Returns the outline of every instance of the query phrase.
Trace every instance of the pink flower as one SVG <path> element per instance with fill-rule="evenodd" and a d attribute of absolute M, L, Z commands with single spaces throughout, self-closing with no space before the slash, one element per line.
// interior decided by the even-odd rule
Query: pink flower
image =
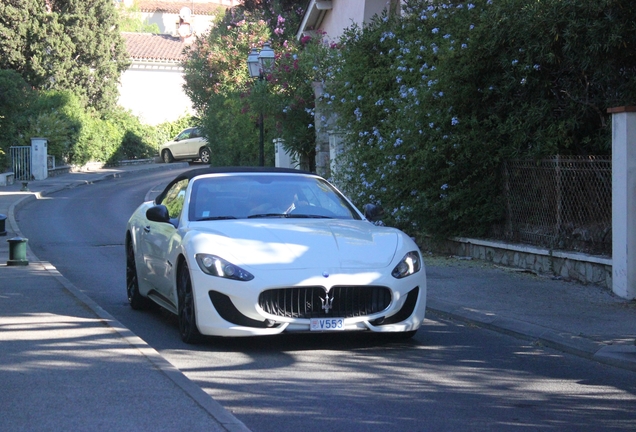
<path fill-rule="evenodd" d="M 280 15 L 278 15 L 278 25 L 279 25 L 285 22 L 285 19 Z"/>

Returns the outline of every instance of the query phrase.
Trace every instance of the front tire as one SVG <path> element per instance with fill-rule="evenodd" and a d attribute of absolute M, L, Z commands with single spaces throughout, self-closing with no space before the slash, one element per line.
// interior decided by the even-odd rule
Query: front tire
<path fill-rule="evenodd" d="M 127 295 L 130 306 L 135 310 L 140 310 L 147 309 L 150 303 L 149 299 L 141 295 L 139 291 L 139 286 L 134 254 L 134 248 L 132 240 L 128 238 L 126 246 L 126 273 Z"/>
<path fill-rule="evenodd" d="M 162 158 L 165 163 L 170 163 L 174 161 L 174 158 L 170 150 L 164 150 L 162 153 Z"/>
<path fill-rule="evenodd" d="M 390 334 L 394 340 L 399 341 L 407 340 L 412 338 L 417 332 L 417 330 L 412 330 L 410 331 L 401 332 L 395 333 L 390 333 Z"/>
<path fill-rule="evenodd" d="M 202 163 L 209 164 L 211 159 L 211 153 L 209 148 L 205 147 L 204 147 L 200 149 L 199 154 L 199 158 Z"/>
<path fill-rule="evenodd" d="M 194 297 L 188 264 L 184 261 L 179 269 L 177 284 L 178 308 L 178 317 L 179 329 L 182 340 L 188 344 L 193 344 L 200 341 L 201 336 L 196 325 L 196 317 Z"/>

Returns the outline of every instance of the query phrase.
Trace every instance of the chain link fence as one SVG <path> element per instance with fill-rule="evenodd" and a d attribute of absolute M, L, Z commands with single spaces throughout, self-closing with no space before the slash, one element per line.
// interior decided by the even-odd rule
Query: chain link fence
<path fill-rule="evenodd" d="M 611 190 L 612 186 L 611 157 L 607 156 L 557 156 L 537 161 L 533 160 L 512 160 L 504 162 L 504 200 L 506 207 L 506 217 L 505 226 L 495 227 L 494 233 L 496 237 L 512 242 L 525 243 L 549 248 L 582 252 L 592 254 L 611 256 L 612 245 L 611 222 Z"/>

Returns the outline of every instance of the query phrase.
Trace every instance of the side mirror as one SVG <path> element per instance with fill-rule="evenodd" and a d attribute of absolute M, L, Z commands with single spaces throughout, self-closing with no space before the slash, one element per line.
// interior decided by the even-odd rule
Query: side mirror
<path fill-rule="evenodd" d="M 150 208 L 146 211 L 146 218 L 151 221 L 155 222 L 166 223 L 170 223 L 169 211 L 166 206 L 162 205 L 157 205 Z"/>
<path fill-rule="evenodd" d="M 380 206 L 373 204 L 368 203 L 363 206 L 364 214 L 365 218 L 371 222 L 375 222 L 381 220 L 384 213 L 384 210 Z"/>

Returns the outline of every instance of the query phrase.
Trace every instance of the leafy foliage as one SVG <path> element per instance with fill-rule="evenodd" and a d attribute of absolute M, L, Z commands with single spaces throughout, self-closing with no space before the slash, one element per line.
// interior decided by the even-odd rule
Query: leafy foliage
<path fill-rule="evenodd" d="M 314 144 L 313 131 L 308 126 L 313 122 L 311 115 L 314 102 L 310 79 L 298 65 L 298 49 L 292 37 L 302 14 L 298 1 L 269 1 L 247 2 L 229 11 L 213 28 L 208 35 L 197 40 L 187 51 L 187 59 L 184 64 L 186 85 L 185 90 L 201 114 L 201 124 L 212 150 L 212 163 L 216 165 L 257 165 L 258 159 L 259 125 L 261 112 L 264 120 L 266 165 L 274 165 L 274 151 L 272 142 L 274 138 L 283 138 L 288 149 L 295 153 L 311 168 L 314 161 Z M 260 48 L 265 41 L 270 41 L 277 54 L 277 66 L 260 80 L 249 77 L 246 60 L 252 47 Z"/>
<path fill-rule="evenodd" d="M 236 21 L 236 17 L 248 15 L 253 16 L 259 16 L 268 27 L 276 45 L 284 45 L 285 41 L 289 41 L 293 40 L 303 15 L 307 1 L 291 0 L 244 0 L 238 7 L 234 8 L 230 11 Z"/>
<path fill-rule="evenodd" d="M 138 2 L 134 0 L 131 6 L 127 7 L 122 3 L 119 4 L 119 18 L 120 32 L 148 33 L 159 34 L 160 32 L 159 26 L 155 23 L 149 23 L 147 18 L 144 20 L 140 12 Z"/>
<path fill-rule="evenodd" d="M 30 137 L 46 137 L 48 141 L 48 155 L 55 155 L 57 162 L 67 161 L 73 144 L 77 139 L 82 126 L 81 120 L 85 110 L 78 96 L 67 90 L 65 91 L 41 91 L 31 107 L 28 126 L 21 135 L 21 142 L 13 145 L 30 145 Z"/>
<path fill-rule="evenodd" d="M 0 69 L 11 69 L 16 71 L 36 90 L 70 90 L 84 99 L 87 104 L 102 112 L 116 105 L 118 81 L 121 73 L 128 65 L 127 53 L 118 26 L 118 16 L 111 0 L 95 0 L 88 2 L 81 0 L 7 0 L 0 3 Z"/>
<path fill-rule="evenodd" d="M 16 139 L 28 125 L 28 114 L 30 106 L 36 95 L 22 78 L 16 71 L 8 70 L 0 70 L 0 169 L 3 170 L 10 164 L 6 159 L 6 154 L 7 150 L 11 145 L 15 145 Z"/>
<path fill-rule="evenodd" d="M 607 154 L 610 150 L 610 132 L 605 108 L 632 103 L 636 97 L 635 11 L 628 0 L 544 0 L 536 3 L 519 0 L 478 0 L 456 4 L 435 0 L 428 2 L 406 1 L 404 17 L 380 16 L 363 29 L 351 26 L 340 41 L 342 57 L 332 59 L 323 103 L 330 103 L 347 138 L 338 181 L 360 204 L 374 200 L 385 207 L 392 222 L 401 227 L 441 235 L 487 235 L 491 225 L 502 218 L 500 161 L 513 157 L 541 157 L 554 154 Z"/>
<path fill-rule="evenodd" d="M 201 114 L 200 124 L 207 138 L 211 149 L 213 165 L 256 165 L 258 160 L 258 112 L 250 110 L 247 97 L 251 82 L 245 62 L 251 46 L 256 46 L 267 40 L 269 35 L 268 28 L 262 20 L 241 20 L 235 23 L 228 14 L 215 25 L 208 35 L 195 41 L 186 51 L 187 59 L 184 63 L 185 91 L 192 101 L 194 106 Z M 271 139 L 268 133 L 267 150 L 271 150 Z"/>
<path fill-rule="evenodd" d="M 270 96 L 272 107 L 275 113 L 277 137 L 283 139 L 285 150 L 296 156 L 304 169 L 315 171 L 315 160 L 316 156 L 314 119 L 315 113 L 315 98 L 313 83 L 317 80 L 318 70 L 314 61 L 317 56 L 325 57 L 327 55 L 321 38 L 317 37 L 312 39 L 305 39 L 302 44 L 287 44 L 284 51 L 277 59 L 276 65 L 269 78 L 270 85 L 274 88 Z"/>
<path fill-rule="evenodd" d="M 118 160 L 153 157 L 159 145 L 171 138 L 193 120 L 187 118 L 155 127 L 144 125 L 130 113 L 115 105 L 120 74 L 127 67 L 128 61 L 118 25 L 120 19 L 111 0 L 82 1 L 76 0 L 7 0 L 0 3 L 0 167 L 11 165 L 5 156 L 9 146 L 29 145 L 31 137 L 41 136 L 48 139 L 48 153 L 55 156 L 58 163 L 82 164 L 91 161 L 113 163 Z"/>

